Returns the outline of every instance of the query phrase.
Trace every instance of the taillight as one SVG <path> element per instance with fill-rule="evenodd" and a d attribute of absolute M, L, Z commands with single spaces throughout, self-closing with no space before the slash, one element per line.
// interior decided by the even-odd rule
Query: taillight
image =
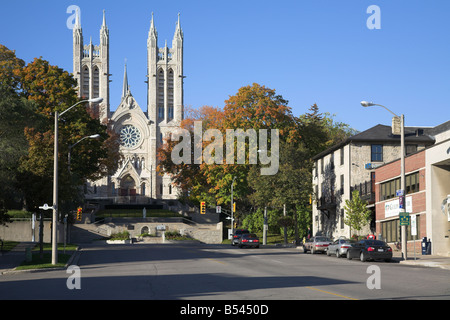
<path fill-rule="evenodd" d="M 248 242 L 248 240 L 247 239 L 243 239 L 242 242 Z"/>
<path fill-rule="evenodd" d="M 388 252 L 392 252 L 392 248 L 390 247 L 388 247 L 387 250 Z"/>
<path fill-rule="evenodd" d="M 342 244 L 341 248 L 349 248 L 351 246 L 343 245 Z"/>
<path fill-rule="evenodd" d="M 370 252 L 372 251 L 375 251 L 375 248 L 371 247 L 370 247 L 366 250 Z"/>
<path fill-rule="evenodd" d="M 252 240 L 255 242 L 259 242 L 259 240 L 255 239 L 257 240 Z"/>

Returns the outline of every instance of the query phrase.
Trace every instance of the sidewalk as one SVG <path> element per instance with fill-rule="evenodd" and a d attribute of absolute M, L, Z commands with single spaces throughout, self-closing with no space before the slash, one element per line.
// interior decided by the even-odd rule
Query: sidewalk
<path fill-rule="evenodd" d="M 33 248 L 39 244 L 36 242 L 21 242 L 15 247 L 10 251 L 4 253 L 0 253 L 0 275 L 5 273 L 14 271 L 14 269 L 22 263 L 26 258 L 25 251 L 26 253 L 26 248 Z M 35 270 L 40 270 L 44 271 L 50 269 L 34 269 L 22 270 L 28 272 Z M 72 258 L 68 261 L 70 262 L 74 258 L 74 254 L 72 254 Z"/>
<path fill-rule="evenodd" d="M 414 258 L 414 253 L 408 253 L 406 260 L 402 260 L 402 256 L 400 251 L 394 251 L 393 256 L 393 260 L 399 262 L 400 264 L 407 265 L 419 266 L 428 267 L 438 267 L 443 269 L 450 270 L 450 257 L 441 256 L 437 255 L 426 255 L 416 254 L 415 259 Z"/>
<path fill-rule="evenodd" d="M 28 247 L 32 248 L 37 244 L 32 242 L 21 242 L 15 247 L 11 251 L 3 253 L 0 253 L 0 275 L 7 271 L 9 271 L 15 268 L 21 264 L 25 260 L 26 256 L 25 257 L 25 252 Z"/>

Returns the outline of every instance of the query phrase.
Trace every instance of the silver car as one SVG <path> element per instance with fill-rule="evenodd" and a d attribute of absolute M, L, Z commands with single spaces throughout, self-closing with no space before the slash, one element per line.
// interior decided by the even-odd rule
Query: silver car
<path fill-rule="evenodd" d="M 332 255 L 336 255 L 337 258 L 339 258 L 347 255 L 347 251 L 351 244 L 356 242 L 352 240 L 344 238 L 340 238 L 338 239 L 328 246 L 327 253 L 328 256 Z"/>

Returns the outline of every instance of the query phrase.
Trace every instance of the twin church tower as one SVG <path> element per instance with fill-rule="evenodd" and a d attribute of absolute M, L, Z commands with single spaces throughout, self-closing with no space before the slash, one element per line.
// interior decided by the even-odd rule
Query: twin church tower
<path fill-rule="evenodd" d="M 102 97 L 104 101 L 96 107 L 96 113 L 103 124 L 109 124 L 114 131 L 120 136 L 120 150 L 122 157 L 117 172 L 113 175 L 87 184 L 85 190 L 86 199 L 101 198 L 113 198 L 118 202 L 132 202 L 146 201 L 150 198 L 157 199 L 176 199 L 178 190 L 172 184 L 170 176 L 166 175 L 160 175 L 157 171 L 157 151 L 165 136 L 177 128 L 183 118 L 183 32 L 181 28 L 179 14 L 171 47 L 167 47 L 167 42 L 163 48 L 158 47 L 158 35 L 155 27 L 153 13 L 152 14 L 147 42 L 147 112 L 142 109 L 132 95 L 128 82 L 127 72 L 125 64 L 122 93 L 115 92 L 111 94 L 121 94 L 121 102 L 114 112 L 110 113 L 110 57 L 109 52 L 110 36 L 106 21 L 105 12 L 103 12 L 103 22 L 100 29 L 100 45 L 92 45 L 92 39 L 88 45 L 84 43 L 80 19 L 77 11 L 73 33 L 73 75 L 78 83 L 78 96 L 88 99 Z"/>

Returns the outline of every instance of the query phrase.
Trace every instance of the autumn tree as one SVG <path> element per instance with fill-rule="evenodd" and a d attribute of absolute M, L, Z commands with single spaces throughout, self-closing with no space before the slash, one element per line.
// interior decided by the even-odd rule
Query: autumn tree
<path fill-rule="evenodd" d="M 28 210 L 34 210 L 44 202 L 49 202 L 52 197 L 53 164 L 54 116 L 56 110 L 60 113 L 79 101 L 76 91 L 76 81 L 69 73 L 41 58 L 36 58 L 31 62 L 25 65 L 22 60 L 16 58 L 14 52 L 0 45 L 0 67 L 0 83 L 5 84 L 9 91 L 33 108 L 33 118 L 23 113 L 17 119 L 35 119 L 20 127 L 22 137 L 27 145 L 26 152 L 20 158 L 17 165 L 17 184 L 22 191 Z M 116 171 L 119 156 L 119 146 L 118 137 L 106 126 L 102 124 L 94 117 L 88 105 L 84 106 L 80 105 L 62 116 L 59 120 L 59 197 L 63 203 L 71 204 L 75 201 L 81 201 L 79 187 L 88 179 L 94 180 Z M 72 150 L 71 172 L 69 172 L 67 163 L 69 146 L 74 144 L 84 137 L 94 134 L 100 134 L 100 140 L 87 139 L 76 146 L 76 150 Z"/>

